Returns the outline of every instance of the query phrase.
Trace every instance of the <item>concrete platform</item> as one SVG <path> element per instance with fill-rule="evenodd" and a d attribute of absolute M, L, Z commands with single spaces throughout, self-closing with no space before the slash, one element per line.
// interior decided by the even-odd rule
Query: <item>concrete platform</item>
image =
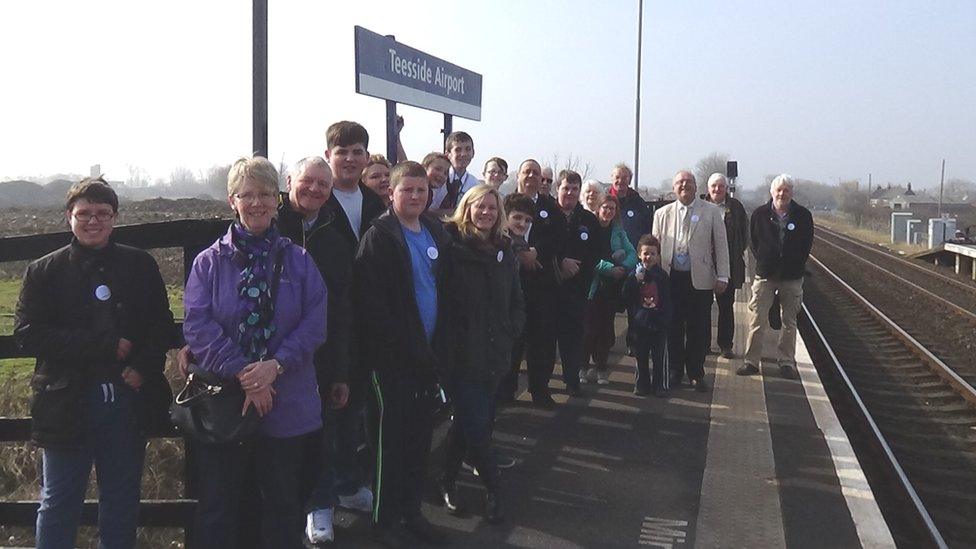
<path fill-rule="evenodd" d="M 483 490 L 476 476 L 464 474 L 459 491 L 471 514 L 457 519 L 433 504 L 425 504 L 425 514 L 449 533 L 454 547 L 655 547 L 659 548 L 764 547 L 891 547 L 895 546 L 846 437 L 831 409 L 802 341 L 798 341 L 798 380 L 781 380 L 778 368 L 767 368 L 759 376 L 741 377 L 733 374 L 742 361 L 709 356 L 705 368 L 714 389 L 702 395 L 685 386 L 672 390 L 667 398 L 633 396 L 634 359 L 626 356 L 621 336 L 610 360 L 613 365 L 609 386 L 584 385 L 584 398 L 571 398 L 564 394 L 558 371 L 551 381 L 559 407 L 549 412 L 532 406 L 526 394 L 520 401 L 499 411 L 496 433 L 497 448 L 519 460 L 515 467 L 504 471 L 509 521 L 494 527 L 483 520 Z M 338 517 L 350 526 L 337 532 L 337 547 L 364 546 L 364 521 L 345 514 Z M 736 354 L 744 352 L 746 302 L 736 302 Z M 432 475 L 437 471 L 439 452 L 432 457 Z M 617 317 L 618 334 L 622 335 L 625 320 Z"/>

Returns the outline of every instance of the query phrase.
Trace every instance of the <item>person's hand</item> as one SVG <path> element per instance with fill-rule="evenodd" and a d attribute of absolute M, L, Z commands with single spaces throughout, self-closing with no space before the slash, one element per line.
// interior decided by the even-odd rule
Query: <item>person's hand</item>
<path fill-rule="evenodd" d="M 562 260 L 561 264 L 561 268 L 564 278 L 570 278 L 574 276 L 579 272 L 581 261 L 576 259 L 567 257 Z"/>
<path fill-rule="evenodd" d="M 518 258 L 521 266 L 524 270 L 531 271 L 541 270 L 542 266 L 538 259 L 537 251 L 534 247 L 518 252 Z"/>
<path fill-rule="evenodd" d="M 643 282 L 645 278 L 645 272 L 642 270 L 635 272 L 635 279 L 639 282 Z"/>
<path fill-rule="evenodd" d="M 260 417 L 264 416 L 272 409 L 274 390 L 272 387 L 268 386 L 258 390 L 245 392 L 245 399 L 242 410 L 242 416 L 246 414 L 250 406 L 253 406 Z"/>
<path fill-rule="evenodd" d="M 140 373 L 130 367 L 127 367 L 122 370 L 121 375 L 124 382 L 132 388 L 138 391 L 143 383 L 143 379 Z"/>
<path fill-rule="evenodd" d="M 330 409 L 336 410 L 341 409 L 346 406 L 349 396 L 349 388 L 347 383 L 332 383 L 329 388 L 329 392 L 328 405 Z"/>
<path fill-rule="evenodd" d="M 117 356 L 117 360 L 122 361 L 126 360 L 128 358 L 132 351 L 133 346 L 132 342 L 125 338 L 119 338 L 116 355 Z"/>
<path fill-rule="evenodd" d="M 194 357 L 188 345 L 184 345 L 176 354 L 177 365 L 180 373 L 184 378 L 188 375 L 189 366 L 193 361 Z"/>
<path fill-rule="evenodd" d="M 716 280 L 715 284 L 714 289 L 715 294 L 722 294 L 726 289 L 729 284 L 725 281 Z"/>
<path fill-rule="evenodd" d="M 619 280 L 625 277 L 627 272 L 624 268 L 620 266 L 616 266 L 611 269 L 609 275 L 614 279 Z"/>
<path fill-rule="evenodd" d="M 247 392 L 259 391 L 266 388 L 270 388 L 277 376 L 277 371 L 278 361 L 274 359 L 250 363 L 237 376 L 242 388 Z"/>
<path fill-rule="evenodd" d="M 401 132 L 405 125 L 405 121 L 403 116 L 399 115 L 397 115 L 395 124 L 395 128 L 397 135 Z"/>

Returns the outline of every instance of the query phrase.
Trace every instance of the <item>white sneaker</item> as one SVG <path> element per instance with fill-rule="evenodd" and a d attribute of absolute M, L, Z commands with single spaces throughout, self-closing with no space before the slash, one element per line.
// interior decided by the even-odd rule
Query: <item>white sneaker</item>
<path fill-rule="evenodd" d="M 597 384 L 602 385 L 609 385 L 608 373 L 607 371 L 597 371 Z"/>
<path fill-rule="evenodd" d="M 329 508 L 312 511 L 307 516 L 306 535 L 309 541 L 314 545 L 334 541 L 333 516 L 333 509 Z"/>
<path fill-rule="evenodd" d="M 371 490 L 365 486 L 361 486 L 354 494 L 346 496 L 342 495 L 338 495 L 339 505 L 344 508 L 365 513 L 372 513 L 373 503 L 373 494 Z"/>
<path fill-rule="evenodd" d="M 586 374 L 582 370 L 579 374 L 579 383 L 582 384 L 586 384 L 589 382 Z"/>
<path fill-rule="evenodd" d="M 595 368 L 592 367 L 587 370 L 585 375 L 588 381 L 592 383 L 598 381 L 599 371 Z"/>

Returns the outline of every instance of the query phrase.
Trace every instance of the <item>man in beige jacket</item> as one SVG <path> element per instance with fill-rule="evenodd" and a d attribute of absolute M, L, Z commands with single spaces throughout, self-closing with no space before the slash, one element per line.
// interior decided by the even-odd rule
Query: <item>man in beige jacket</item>
<path fill-rule="evenodd" d="M 652 233 L 661 241 L 661 265 L 670 274 L 673 309 L 673 315 L 669 340 L 668 368 L 671 376 L 671 386 L 677 386 L 686 373 L 692 385 L 700 392 L 708 391 L 708 386 L 704 378 L 704 361 L 709 339 L 709 314 L 713 292 L 720 294 L 726 290 L 730 276 L 728 246 L 725 226 L 720 208 L 697 197 L 697 188 L 694 175 L 687 171 L 679 171 L 674 177 L 672 183 L 677 200 L 655 211 Z"/>

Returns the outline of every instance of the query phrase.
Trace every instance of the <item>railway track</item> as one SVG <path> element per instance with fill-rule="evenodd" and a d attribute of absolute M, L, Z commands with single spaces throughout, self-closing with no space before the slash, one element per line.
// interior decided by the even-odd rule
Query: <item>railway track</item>
<path fill-rule="evenodd" d="M 926 532 L 927 544 L 938 547 L 976 546 L 976 389 L 940 356 L 940 351 L 931 349 L 815 257 L 811 259 L 813 274 L 806 284 L 804 310 L 829 359 L 818 362 L 831 364 L 836 373 L 832 376 L 849 396 L 851 414 L 860 414 L 864 432 L 875 439 L 872 447 L 887 464 L 894 486 L 886 487 L 901 494 L 906 510 Z M 903 538 L 899 545 L 915 546 L 920 540 Z M 862 278 L 873 276 L 863 269 Z"/>
<path fill-rule="evenodd" d="M 817 242 L 832 248 L 850 258 L 860 265 L 883 272 L 886 276 L 898 280 L 965 318 L 976 326 L 976 283 L 949 276 L 931 267 L 892 254 L 876 246 L 869 245 L 836 232 L 818 227 L 815 234 Z"/>

